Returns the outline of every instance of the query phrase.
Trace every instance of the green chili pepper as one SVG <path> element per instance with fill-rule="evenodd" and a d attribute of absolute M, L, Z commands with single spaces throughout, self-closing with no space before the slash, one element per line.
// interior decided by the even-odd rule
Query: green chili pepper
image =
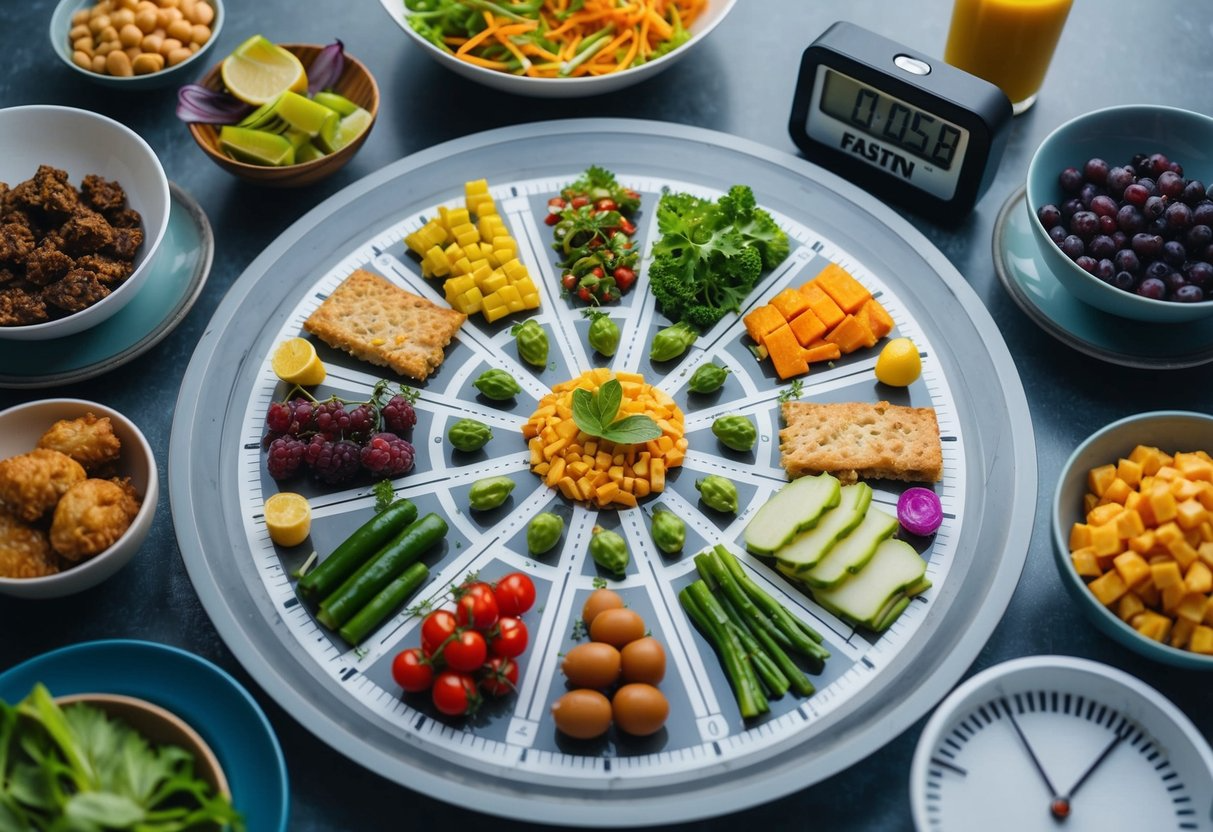
<path fill-rule="evenodd" d="M 549 346 L 547 333 L 539 323 L 532 318 L 522 323 L 514 325 L 509 332 L 515 336 L 519 357 L 524 361 L 534 366 L 543 368 L 547 365 Z"/>
<path fill-rule="evenodd" d="M 713 474 L 696 481 L 695 486 L 700 494 L 700 498 L 707 506 L 721 512 L 736 513 L 738 509 L 739 499 L 736 486 L 732 481 L 722 476 Z"/>
<path fill-rule="evenodd" d="M 698 334 L 690 325 L 684 322 L 680 322 L 671 326 L 658 331 L 653 338 L 650 349 L 650 361 L 667 361 L 681 356 L 692 343 L 697 340 Z"/>
<path fill-rule="evenodd" d="M 706 394 L 714 392 L 720 389 L 726 381 L 727 375 L 731 372 L 729 368 L 711 363 L 699 366 L 688 381 L 688 389 L 693 392 Z"/>
<path fill-rule="evenodd" d="M 613 356 L 617 350 L 620 339 L 620 329 L 607 313 L 587 308 L 583 313 L 591 322 L 588 337 L 588 342 L 592 348 L 604 356 L 609 357 Z"/>

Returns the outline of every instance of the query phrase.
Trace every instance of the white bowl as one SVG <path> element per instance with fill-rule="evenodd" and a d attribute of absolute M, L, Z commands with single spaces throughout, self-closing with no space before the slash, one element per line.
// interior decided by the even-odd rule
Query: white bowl
<path fill-rule="evenodd" d="M 168 226 L 170 199 L 167 177 L 154 151 L 138 134 L 114 120 L 90 111 L 58 106 L 34 105 L 0 109 L 0 181 L 13 186 L 32 177 L 41 163 L 67 171 L 71 184 L 78 188 L 85 175 L 96 174 L 119 183 L 127 193 L 129 206 L 142 214 L 144 242 L 135 260 L 135 268 L 130 277 L 104 299 L 77 313 L 42 323 L 19 326 L 0 326 L 0 339 L 40 340 L 57 338 L 81 332 L 109 318 L 132 300 L 150 272 L 150 266 Z"/>
<path fill-rule="evenodd" d="M 687 42 L 658 59 L 621 71 L 605 75 L 568 78 L 541 78 L 516 75 L 477 66 L 459 59 L 425 39 L 410 26 L 407 20 L 409 13 L 402 0 L 380 0 L 381 5 L 410 38 L 433 59 L 457 74 L 497 90 L 525 96 L 548 98 L 568 98 L 602 94 L 625 88 L 655 75 L 677 62 L 695 46 L 703 41 L 734 7 L 736 0 L 708 0 L 707 8 L 689 28 L 691 36 Z"/>
<path fill-rule="evenodd" d="M 25 579 L 0 578 L 0 594 L 33 599 L 56 598 L 76 593 L 95 586 L 113 575 L 133 558 L 150 532 L 158 498 L 159 480 L 155 459 L 149 443 L 137 426 L 121 413 L 99 403 L 77 399 L 47 399 L 16 406 L 0 413 L 0 459 L 26 453 L 34 449 L 39 438 L 58 420 L 77 418 L 90 412 L 99 417 L 108 416 L 122 445 L 118 471 L 129 478 L 133 487 L 142 500 L 140 510 L 125 533 L 105 551 L 79 564 L 53 575 Z"/>

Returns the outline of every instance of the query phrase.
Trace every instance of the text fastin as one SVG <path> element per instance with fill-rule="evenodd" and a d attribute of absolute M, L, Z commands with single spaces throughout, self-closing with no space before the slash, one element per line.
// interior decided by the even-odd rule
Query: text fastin
<path fill-rule="evenodd" d="M 900 175 L 905 179 L 909 180 L 912 176 L 915 165 L 913 161 L 875 143 L 864 139 L 849 132 L 845 132 L 842 137 L 840 147 L 866 159 L 891 172 Z"/>

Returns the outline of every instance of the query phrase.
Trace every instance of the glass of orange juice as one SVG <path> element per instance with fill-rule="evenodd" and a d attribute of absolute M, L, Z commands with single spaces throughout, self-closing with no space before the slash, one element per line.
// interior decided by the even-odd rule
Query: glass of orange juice
<path fill-rule="evenodd" d="M 1003 90 L 1011 101 L 1016 115 L 1026 111 L 1035 101 L 1071 7 L 1073 0 L 956 0 L 943 59 L 951 65 L 991 82 Z"/>

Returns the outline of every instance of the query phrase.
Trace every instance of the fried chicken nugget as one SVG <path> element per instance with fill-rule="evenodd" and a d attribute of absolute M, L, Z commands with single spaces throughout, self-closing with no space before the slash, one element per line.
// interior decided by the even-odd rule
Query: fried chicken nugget
<path fill-rule="evenodd" d="M 67 455 L 79 463 L 88 471 L 95 471 L 98 467 L 118 460 L 122 444 L 114 432 L 109 417 L 98 417 L 89 411 L 82 417 L 57 421 L 39 439 L 37 447 L 55 450 Z"/>
<path fill-rule="evenodd" d="M 50 531 L 50 539 L 53 549 L 65 559 L 75 562 L 97 555 L 116 542 L 129 527 L 140 508 L 140 502 L 128 479 L 87 479 L 72 486 L 62 497 L 56 506 Z"/>
<path fill-rule="evenodd" d="M 0 509 L 0 577 L 21 579 L 57 574 L 59 567 L 46 535 L 40 530 L 28 525 L 7 511 Z"/>
<path fill-rule="evenodd" d="M 25 454 L 0 460 L 0 507 L 6 508 L 23 521 L 34 522 L 55 506 L 65 492 L 74 485 L 85 480 L 87 476 L 82 466 L 69 456 L 55 450 L 40 448 Z"/>

